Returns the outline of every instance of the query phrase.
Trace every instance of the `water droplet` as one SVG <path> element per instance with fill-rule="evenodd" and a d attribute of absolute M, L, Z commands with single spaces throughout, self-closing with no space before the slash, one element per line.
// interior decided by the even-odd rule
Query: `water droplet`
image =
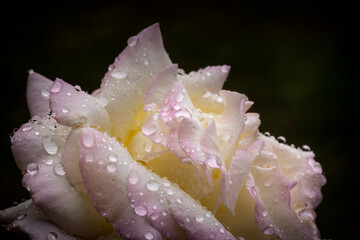
<path fill-rule="evenodd" d="M 107 170 L 112 173 L 113 172 L 115 172 L 117 167 L 116 163 L 112 162 L 113 163 L 109 163 L 107 166 Z"/>
<path fill-rule="evenodd" d="M 210 72 L 206 72 L 206 75 L 210 77 L 212 74 Z"/>
<path fill-rule="evenodd" d="M 225 229 L 223 228 L 221 228 L 219 229 L 220 233 L 225 233 Z"/>
<path fill-rule="evenodd" d="M 63 110 L 62 108 L 62 113 L 66 114 L 70 111 L 68 109 L 64 108 Z"/>
<path fill-rule="evenodd" d="M 154 134 L 157 130 L 155 125 L 151 123 L 150 123 L 143 125 L 142 130 L 142 131 L 144 134 L 144 135 L 148 136 Z"/>
<path fill-rule="evenodd" d="M 178 198 L 176 199 L 177 203 L 181 204 L 183 202 L 181 198 Z"/>
<path fill-rule="evenodd" d="M 170 183 L 169 182 L 165 182 L 162 184 L 166 187 L 170 187 Z"/>
<path fill-rule="evenodd" d="M 21 128 L 23 132 L 26 132 L 31 130 L 32 128 L 33 130 L 34 125 L 30 123 L 25 123 Z"/>
<path fill-rule="evenodd" d="M 114 64 L 112 64 L 108 66 L 108 71 L 112 71 L 114 68 Z"/>
<path fill-rule="evenodd" d="M 25 213 L 20 215 L 16 218 L 19 220 L 25 219 L 24 218 L 28 215 Z"/>
<path fill-rule="evenodd" d="M 149 217 L 153 220 L 155 220 L 159 218 L 160 214 L 158 212 L 156 212 L 154 213 Z"/>
<path fill-rule="evenodd" d="M 303 145 L 302 148 L 304 151 L 311 151 L 311 148 L 307 145 Z"/>
<path fill-rule="evenodd" d="M 169 195 L 173 195 L 173 193 L 174 193 L 172 188 L 169 188 L 167 191 L 168 196 Z"/>
<path fill-rule="evenodd" d="M 208 98 L 213 94 L 211 92 L 207 91 L 201 96 L 204 98 Z"/>
<path fill-rule="evenodd" d="M 70 92 L 66 92 L 67 97 L 68 96 L 71 96 L 71 93 Z"/>
<path fill-rule="evenodd" d="M 134 208 L 136 209 L 134 209 L 136 214 L 140 216 L 145 216 L 147 213 L 148 212 L 146 207 L 143 205 L 139 205 Z"/>
<path fill-rule="evenodd" d="M 303 219 L 314 220 L 316 217 L 316 215 L 314 211 L 310 209 L 304 209 L 299 212 L 299 217 Z"/>
<path fill-rule="evenodd" d="M 138 37 L 137 36 L 133 36 L 129 38 L 127 42 L 128 46 L 133 47 L 137 44 L 138 40 Z"/>
<path fill-rule="evenodd" d="M 230 139 L 231 133 L 229 131 L 225 131 L 221 133 L 221 139 L 225 141 L 228 141 Z"/>
<path fill-rule="evenodd" d="M 147 189 L 150 191 L 157 191 L 159 188 L 159 184 L 157 182 L 153 181 L 149 182 L 146 184 Z"/>
<path fill-rule="evenodd" d="M 53 169 L 56 175 L 61 176 L 65 175 L 65 171 L 63 167 L 60 163 L 56 163 L 53 167 Z"/>
<path fill-rule="evenodd" d="M 147 67 L 149 65 L 149 61 L 145 60 L 144 63 Z"/>
<path fill-rule="evenodd" d="M 54 232 L 49 232 L 46 236 L 46 240 L 56 240 L 58 237 L 58 235 Z"/>
<path fill-rule="evenodd" d="M 274 227 L 273 229 L 272 225 L 270 225 L 266 227 L 263 229 L 264 234 L 269 235 L 274 233 Z"/>
<path fill-rule="evenodd" d="M 262 210 L 262 216 L 265 217 L 268 215 L 268 211 L 264 210 L 263 212 Z"/>
<path fill-rule="evenodd" d="M 34 130 L 34 135 L 39 136 L 41 134 L 39 132 L 35 131 Z"/>
<path fill-rule="evenodd" d="M 58 146 L 55 140 L 50 136 L 45 136 L 44 138 L 43 136 L 42 143 L 43 141 L 43 146 L 45 150 L 47 153 L 52 155 L 56 154 L 58 150 Z"/>
<path fill-rule="evenodd" d="M 150 240 L 154 239 L 154 234 L 151 232 L 146 232 L 144 236 L 146 240 Z"/>
<path fill-rule="evenodd" d="M 95 142 L 95 141 L 92 135 L 89 133 L 90 134 L 83 135 L 82 140 L 82 142 L 85 147 L 90 148 L 94 146 Z"/>
<path fill-rule="evenodd" d="M 134 171 L 133 171 L 129 174 L 128 178 L 128 182 L 132 185 L 136 185 L 139 181 L 140 179 L 138 173 Z"/>
<path fill-rule="evenodd" d="M 111 75 L 113 78 L 122 79 L 126 78 L 128 75 L 126 72 L 122 71 L 115 71 L 111 73 Z"/>
<path fill-rule="evenodd" d="M 280 137 L 277 137 L 277 140 L 281 143 L 286 143 L 286 138 L 282 136 L 278 136 Z"/>
<path fill-rule="evenodd" d="M 215 235 L 214 234 L 210 234 L 209 237 L 210 239 L 214 239 L 215 237 Z"/>
<path fill-rule="evenodd" d="M 220 96 L 218 96 L 216 100 L 218 100 L 216 101 L 220 103 L 223 102 L 223 98 Z"/>
<path fill-rule="evenodd" d="M 152 148 L 152 143 L 150 141 L 146 141 L 148 142 L 145 142 L 145 144 L 144 148 L 145 152 L 150 152 Z"/>
<path fill-rule="evenodd" d="M 191 116 L 190 112 L 186 109 L 182 109 L 184 110 L 177 111 L 175 114 L 175 117 L 178 118 L 183 117 L 188 118 L 192 117 Z"/>
<path fill-rule="evenodd" d="M 204 219 L 204 217 L 200 215 L 197 215 L 195 218 L 197 222 L 202 222 Z"/>
<path fill-rule="evenodd" d="M 118 160 L 117 156 L 116 156 L 113 154 L 112 153 L 109 157 L 109 160 L 112 162 L 116 162 Z"/>
<path fill-rule="evenodd" d="M 94 155 L 92 153 L 88 153 L 87 155 L 86 153 L 85 160 L 88 162 L 93 162 L 94 160 Z"/>
<path fill-rule="evenodd" d="M 268 132 L 266 132 L 263 134 L 267 137 L 270 137 L 272 135 Z"/>
<path fill-rule="evenodd" d="M 184 100 L 185 96 L 181 93 L 177 95 L 176 100 L 178 102 L 182 102 Z"/>
<path fill-rule="evenodd" d="M 53 83 L 50 89 L 50 92 L 53 93 L 57 93 L 61 90 L 62 86 L 62 83 L 59 81 L 55 81 L 57 82 Z"/>
<path fill-rule="evenodd" d="M 263 183 L 264 186 L 266 187 L 270 187 L 273 183 L 273 178 L 271 177 L 269 177 L 265 179 Z"/>
<path fill-rule="evenodd" d="M 52 165 L 53 163 L 53 159 L 50 159 L 46 160 L 46 165 Z"/>
<path fill-rule="evenodd" d="M 49 98 L 50 93 L 51 92 L 47 89 L 41 89 L 41 94 L 42 96 L 47 98 L 48 96 Z"/>

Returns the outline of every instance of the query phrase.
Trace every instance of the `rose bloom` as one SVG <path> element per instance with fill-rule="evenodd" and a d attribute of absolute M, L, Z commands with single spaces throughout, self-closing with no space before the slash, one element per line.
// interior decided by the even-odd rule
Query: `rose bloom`
<path fill-rule="evenodd" d="M 221 89 L 231 69 L 227 65 L 209 67 L 187 74 L 171 62 L 163 46 L 159 25 L 154 24 L 128 40 L 128 45 L 109 67 L 98 90 L 90 94 L 59 79 L 52 81 L 31 70 L 28 74 L 27 99 L 32 119 L 15 132 L 11 138 L 13 154 L 17 165 L 24 175 L 22 182 L 30 193 L 31 199 L 0 212 L 0 221 L 10 229 L 19 229 L 34 239 L 146 239 L 205 239 L 319 239 L 320 235 L 315 223 L 315 208 L 321 201 L 321 188 L 325 181 L 320 164 L 314 160 L 314 153 L 307 148 L 302 149 L 286 145 L 283 138 L 276 139 L 268 134 L 261 134 L 258 129 L 260 123 L 259 114 L 248 112 L 253 103 L 243 94 Z"/>

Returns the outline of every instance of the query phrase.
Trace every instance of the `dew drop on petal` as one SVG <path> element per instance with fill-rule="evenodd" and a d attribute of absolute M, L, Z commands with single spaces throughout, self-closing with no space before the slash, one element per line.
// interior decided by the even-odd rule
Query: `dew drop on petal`
<path fill-rule="evenodd" d="M 119 79 L 123 79 L 127 77 L 128 75 L 126 72 L 122 71 L 115 71 L 111 73 L 111 76 L 114 78 Z"/>
<path fill-rule="evenodd" d="M 266 187 L 270 187 L 273 183 L 273 178 L 271 177 L 269 177 L 265 179 L 263 183 L 264 186 Z"/>
<path fill-rule="evenodd" d="M 112 162 L 107 165 L 107 170 L 112 173 L 113 172 L 115 172 L 117 167 L 116 163 Z"/>
<path fill-rule="evenodd" d="M 49 232 L 46 236 L 46 240 L 56 240 L 58 237 L 56 233 L 54 232 Z"/>
<path fill-rule="evenodd" d="M 129 38 L 127 42 L 128 46 L 133 47 L 137 44 L 138 40 L 138 37 L 137 36 L 133 36 Z"/>
<path fill-rule="evenodd" d="M 266 227 L 263 229 L 264 234 L 269 235 L 274 233 L 274 228 L 270 225 Z"/>
<path fill-rule="evenodd" d="M 147 213 L 148 212 L 146 207 L 143 205 L 139 205 L 134 208 L 136 214 L 140 216 L 145 216 Z"/>
<path fill-rule="evenodd" d="M 116 162 L 118 160 L 117 156 L 116 156 L 113 154 L 112 153 L 109 157 L 109 160 L 112 162 Z"/>
<path fill-rule="evenodd" d="M 146 232 L 144 236 L 146 240 L 150 240 L 154 239 L 154 234 L 151 232 Z"/>
<path fill-rule="evenodd" d="M 199 215 L 198 214 L 195 218 L 197 222 L 203 222 L 204 218 L 203 216 Z"/>
<path fill-rule="evenodd" d="M 66 114 L 70 111 L 66 108 L 64 108 L 63 110 L 62 108 L 62 113 Z"/>
<path fill-rule="evenodd" d="M 49 98 L 50 93 L 48 89 L 41 89 L 41 94 L 42 96 L 47 98 L 48 96 Z"/>
<path fill-rule="evenodd" d="M 154 213 L 149 217 L 153 220 L 155 220 L 159 218 L 160 214 L 158 212 L 156 212 Z"/>
<path fill-rule="evenodd" d="M 61 176 L 65 175 L 65 171 L 63 167 L 60 163 L 56 163 L 55 165 L 54 163 L 53 169 L 56 175 Z"/>
<path fill-rule="evenodd" d="M 152 148 L 152 143 L 150 141 L 146 141 L 148 142 L 145 142 L 145 144 L 144 148 L 145 152 L 150 152 Z"/>
<path fill-rule="evenodd" d="M 302 148 L 304 151 L 311 151 L 311 148 L 307 145 L 303 145 Z"/>
<path fill-rule="evenodd" d="M 178 102 L 182 102 L 184 99 L 184 95 L 180 93 L 180 94 L 177 95 L 176 100 Z"/>
<path fill-rule="evenodd" d="M 286 143 L 286 138 L 282 136 L 278 136 L 280 137 L 277 137 L 277 140 L 281 143 Z"/>
<path fill-rule="evenodd" d="M 27 215 L 26 213 L 22 214 L 17 217 L 17 220 L 21 220 L 25 218 Z"/>
<path fill-rule="evenodd" d="M 94 155 L 92 153 L 88 153 L 87 155 L 86 153 L 85 160 L 88 162 L 93 162 L 94 160 Z"/>
<path fill-rule="evenodd" d="M 176 199 L 177 203 L 181 204 L 183 202 L 181 198 L 178 198 Z"/>
<path fill-rule="evenodd" d="M 148 136 L 154 134 L 157 130 L 155 125 L 150 123 L 148 124 L 143 125 L 142 130 L 142 131 L 144 134 L 144 135 Z"/>
<path fill-rule="evenodd" d="M 189 111 L 185 109 L 178 111 L 175 113 L 175 117 L 178 118 L 182 117 L 189 118 L 191 117 L 191 115 Z"/>
<path fill-rule="evenodd" d="M 167 191 L 168 196 L 169 195 L 173 195 L 173 193 L 174 193 L 172 188 L 169 188 Z"/>
<path fill-rule="evenodd" d="M 128 182 L 132 185 L 136 185 L 139 181 L 140 178 L 139 177 L 138 173 L 134 171 L 130 172 L 130 173 L 127 180 L 128 180 Z"/>
<path fill-rule="evenodd" d="M 88 148 L 90 148 L 94 146 L 95 142 L 95 141 L 92 135 L 90 134 L 85 134 L 87 135 L 83 135 L 82 140 L 83 145 Z"/>
<path fill-rule="evenodd" d="M 150 191 L 157 191 L 159 189 L 159 185 L 158 183 L 154 181 L 151 181 L 146 184 L 146 188 Z"/>
<path fill-rule="evenodd" d="M 315 212 L 313 210 L 309 209 L 304 209 L 299 212 L 299 217 L 303 219 L 305 219 L 314 220 L 316 216 Z"/>
<path fill-rule="evenodd" d="M 52 93 L 56 93 L 60 92 L 60 91 L 62 87 L 62 83 L 58 81 L 57 81 L 51 86 L 50 91 Z"/>
<path fill-rule="evenodd" d="M 55 140 L 50 136 L 45 136 L 44 138 L 43 136 L 42 143 L 43 141 L 43 146 L 45 150 L 47 153 L 52 155 L 56 154 L 58 150 L 58 146 Z"/>

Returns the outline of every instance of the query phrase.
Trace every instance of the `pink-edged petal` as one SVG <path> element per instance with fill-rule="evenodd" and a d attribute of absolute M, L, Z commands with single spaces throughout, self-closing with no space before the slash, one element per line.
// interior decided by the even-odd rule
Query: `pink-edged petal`
<path fill-rule="evenodd" d="M 37 73 L 32 70 L 29 71 L 27 86 L 26 95 L 28 107 L 30 112 L 31 116 L 38 116 L 42 118 L 46 116 L 47 111 L 50 109 L 49 102 L 50 88 L 53 82 L 45 77 Z"/>
<path fill-rule="evenodd" d="M 12 144 L 11 148 L 17 165 L 24 175 L 31 168 L 32 164 L 52 163 L 52 158 L 58 154 L 63 146 L 67 135 L 70 131 L 70 129 L 59 124 L 53 118 L 48 116 L 47 118 L 42 119 L 34 117 L 31 121 L 22 125 L 14 134 L 11 139 Z"/>
<path fill-rule="evenodd" d="M 64 125 L 72 127 L 87 126 L 97 126 L 102 127 L 105 129 L 110 129 L 110 122 L 109 117 L 107 112 L 99 101 L 98 101 L 92 96 L 76 88 L 60 79 L 56 79 L 52 85 L 50 89 L 50 106 L 54 116 L 58 122 Z"/>
<path fill-rule="evenodd" d="M 105 100 L 107 104 L 106 108 L 109 113 L 110 118 L 113 125 L 114 134 L 125 140 L 137 113 L 142 107 L 144 94 L 147 88 L 156 75 L 163 69 L 171 64 L 171 62 L 164 48 L 159 26 L 159 24 L 155 24 L 140 32 L 138 35 L 131 37 L 128 41 L 128 45 L 120 55 L 116 59 L 115 63 L 109 67 L 109 70 L 102 81 L 101 89 L 101 93 L 97 95 L 97 98 Z"/>
<path fill-rule="evenodd" d="M 290 205 L 291 198 L 290 191 L 296 184 L 296 183 L 284 175 L 281 171 L 277 161 L 276 155 L 272 152 L 262 151 L 255 163 L 252 167 L 246 185 L 249 192 L 255 200 L 255 217 L 258 225 L 265 234 L 274 234 L 283 239 L 294 239 L 294 237 L 301 239 L 317 239 L 317 237 L 311 234 L 307 228 L 302 224 L 293 208 Z"/>
<path fill-rule="evenodd" d="M 63 240 L 75 240 L 78 239 L 68 234 L 64 231 L 60 229 L 55 225 L 47 220 L 40 210 L 34 204 L 31 199 L 21 203 L 16 206 L 0 211 L 0 222 L 7 225 L 8 230 L 20 230 L 28 235 L 31 239 L 36 240 L 52 239 Z"/>
<path fill-rule="evenodd" d="M 175 127 L 183 118 L 192 118 L 197 119 L 197 113 L 187 92 L 184 83 L 179 81 L 173 84 L 163 100 L 162 106 L 161 107 L 160 116 L 164 121 L 168 123 L 169 128 Z"/>
<path fill-rule="evenodd" d="M 222 66 L 213 66 L 207 67 L 196 72 L 191 72 L 188 74 L 179 74 L 178 78 L 184 82 L 189 93 L 189 95 L 193 101 L 195 106 L 204 110 L 208 112 L 221 112 L 223 108 L 223 103 L 220 97 L 216 94 L 221 90 L 224 83 L 225 82 L 230 70 L 229 66 L 224 65 Z"/>
<path fill-rule="evenodd" d="M 314 160 L 314 153 L 311 151 L 306 151 L 280 143 L 272 137 L 267 137 L 263 135 L 259 135 L 264 139 L 266 143 L 264 149 L 274 152 L 278 157 L 280 165 L 285 175 L 298 183 L 292 191 L 292 205 L 301 208 L 309 208 L 313 209 L 318 206 L 322 198 L 321 188 L 326 182 L 322 169 L 320 164 Z"/>
<path fill-rule="evenodd" d="M 167 142 L 166 137 L 169 131 L 164 121 L 160 118 L 158 113 L 153 113 L 149 118 L 144 124 L 142 127 L 142 133 L 152 141 L 156 144 L 159 144 L 165 147 Z"/>
<path fill-rule="evenodd" d="M 264 144 L 264 140 L 259 140 L 254 142 L 246 149 L 241 149 L 236 151 L 235 155 L 232 160 L 230 166 L 228 170 L 229 180 L 229 193 L 230 209 L 235 216 L 235 207 L 241 190 L 244 185 L 247 176 L 253 162 L 259 154 Z"/>
<path fill-rule="evenodd" d="M 80 170 L 87 190 L 97 211 L 108 219 L 109 223 L 114 227 L 117 234 L 128 239 L 146 239 L 146 234 L 154 239 L 168 238 L 173 239 L 211 239 L 208 234 L 214 234 L 215 239 L 235 239 L 214 217 L 211 213 L 207 211 L 197 202 L 193 198 L 165 179 L 161 178 L 141 165 L 137 164 L 128 153 L 114 138 L 110 138 L 106 133 L 99 132 L 94 129 L 84 129 L 83 134 L 79 142 L 80 152 Z M 95 157 L 90 162 L 85 159 L 90 153 Z M 113 150 L 109 151 L 109 145 Z M 105 144 L 102 139 L 106 140 Z"/>
<path fill-rule="evenodd" d="M 156 76 L 147 89 L 144 95 L 144 105 L 155 103 L 160 106 L 162 102 L 162 100 L 166 95 L 171 86 L 177 81 L 178 64 L 173 64 L 161 70 Z"/>
<path fill-rule="evenodd" d="M 70 183 L 66 178 L 64 169 L 61 160 L 61 155 L 63 151 L 64 143 L 70 129 L 59 124 L 52 118 L 48 117 L 41 120 L 33 121 L 23 125 L 12 137 L 12 150 L 17 164 L 24 174 L 26 173 L 23 178 L 23 184 L 29 190 L 33 200 L 42 210 L 45 216 L 51 221 L 61 228 L 78 236 L 86 238 L 96 237 L 106 233 L 108 226 L 103 218 L 97 214 L 90 201 L 85 195 L 75 191 Z"/>
<path fill-rule="evenodd" d="M 225 108 L 221 119 L 218 124 L 218 132 L 223 149 L 224 155 L 226 159 L 232 152 L 243 130 L 245 122 L 245 113 L 244 108 L 247 98 L 245 95 L 235 92 L 223 90 L 219 93 L 224 100 L 225 104 Z"/>

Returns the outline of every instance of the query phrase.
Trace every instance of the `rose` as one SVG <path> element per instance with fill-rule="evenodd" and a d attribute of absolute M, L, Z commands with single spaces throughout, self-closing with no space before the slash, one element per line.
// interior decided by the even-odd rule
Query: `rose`
<path fill-rule="evenodd" d="M 0 212 L 0 220 L 12 228 L 19 228 L 35 239 L 163 239 L 232 239 L 244 237 L 251 239 L 319 239 L 319 234 L 315 222 L 314 208 L 321 202 L 321 187 L 325 182 L 320 164 L 314 161 L 314 154 L 308 149 L 303 150 L 279 142 L 273 137 L 259 133 L 259 114 L 247 112 L 253 103 L 242 94 L 221 89 L 230 69 L 227 65 L 210 67 L 186 74 L 171 62 L 163 47 L 159 26 L 155 24 L 129 39 L 127 47 L 109 68 L 99 89 L 90 95 L 57 78 L 54 82 L 30 70 L 27 91 L 27 99 L 32 119 L 15 132 L 11 139 L 13 155 L 18 166 L 24 174 L 23 183 L 31 195 L 32 199 Z"/>

